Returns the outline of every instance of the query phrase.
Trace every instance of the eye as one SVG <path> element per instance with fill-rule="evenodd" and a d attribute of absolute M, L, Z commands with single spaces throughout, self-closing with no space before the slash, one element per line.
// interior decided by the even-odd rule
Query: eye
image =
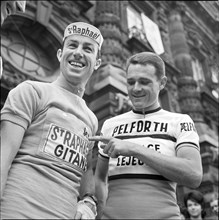
<path fill-rule="evenodd" d="M 71 48 L 77 48 L 77 44 L 75 43 L 71 43 L 71 45 L 70 43 L 68 47 Z"/>
<path fill-rule="evenodd" d="M 135 84 L 135 81 L 133 80 L 127 80 L 127 82 L 130 86 Z"/>
<path fill-rule="evenodd" d="M 142 85 L 146 85 L 150 83 L 150 81 L 146 80 L 140 80 L 140 82 Z"/>
<path fill-rule="evenodd" d="M 84 49 L 86 52 L 93 52 L 93 49 L 91 47 L 87 46 L 85 46 Z"/>

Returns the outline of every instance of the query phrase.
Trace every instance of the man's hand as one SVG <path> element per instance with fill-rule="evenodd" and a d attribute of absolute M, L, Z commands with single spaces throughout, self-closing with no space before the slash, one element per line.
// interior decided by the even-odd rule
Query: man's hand
<path fill-rule="evenodd" d="M 95 219 L 97 214 L 96 210 L 96 206 L 95 203 L 90 205 L 86 200 L 83 200 L 79 201 L 77 205 L 77 209 L 74 219 L 77 220 L 81 220 L 86 219 L 93 220 Z M 92 210 L 93 206 L 95 210 L 93 212 Z"/>
<path fill-rule="evenodd" d="M 92 136 L 94 137 L 89 137 L 89 141 L 99 141 L 103 143 L 103 144 L 99 146 L 102 148 L 104 153 L 107 154 L 108 154 L 109 157 L 116 158 L 121 155 L 126 156 L 132 156 L 132 151 L 129 149 L 133 149 L 133 143 L 115 138 L 111 137 L 99 136 Z"/>

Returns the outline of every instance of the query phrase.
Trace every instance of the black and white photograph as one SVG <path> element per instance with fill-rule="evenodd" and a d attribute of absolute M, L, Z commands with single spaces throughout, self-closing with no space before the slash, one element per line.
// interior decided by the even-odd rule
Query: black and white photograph
<path fill-rule="evenodd" d="M 1 103 L 0 123 L 1 131 L 0 158 L 1 189 L 0 219 L 97 220 L 131 219 L 156 220 L 218 220 L 219 96 L 219 1 L 161 1 L 127 0 L 1 0 L 1 44 L 0 65 Z"/>

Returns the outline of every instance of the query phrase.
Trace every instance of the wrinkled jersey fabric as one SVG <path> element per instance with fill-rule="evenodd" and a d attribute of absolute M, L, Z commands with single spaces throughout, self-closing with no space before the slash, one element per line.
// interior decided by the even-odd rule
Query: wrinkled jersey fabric
<path fill-rule="evenodd" d="M 104 152 L 99 143 L 99 157 L 109 158 L 108 190 L 108 196 L 102 219 L 180 219 L 180 211 L 177 204 L 176 193 L 176 183 L 170 181 L 149 166 L 133 156 L 129 157 L 121 156 L 117 158 L 110 158 Z M 182 147 L 187 146 L 195 148 L 199 151 L 199 138 L 192 120 L 189 115 L 169 112 L 159 108 L 153 111 L 142 113 L 131 111 L 109 119 L 103 124 L 101 133 L 105 136 L 110 136 L 135 143 L 168 156 L 175 157 L 178 150 Z"/>
<path fill-rule="evenodd" d="M 72 93 L 51 83 L 46 83 L 29 81 L 25 81 L 12 90 L 10 92 L 1 113 L 1 120 L 7 120 L 17 124 L 25 129 L 25 133 L 19 150 L 11 166 L 8 177 L 1 204 L 1 218 L 6 218 L 37 219 L 35 218 L 50 219 L 73 219 L 76 210 L 78 193 L 81 178 L 87 167 L 87 155 L 93 146 L 89 144 L 88 137 L 94 135 L 97 129 L 97 118 L 89 109 L 83 99 Z M 12 138 L 15 138 L 11 133 Z"/>

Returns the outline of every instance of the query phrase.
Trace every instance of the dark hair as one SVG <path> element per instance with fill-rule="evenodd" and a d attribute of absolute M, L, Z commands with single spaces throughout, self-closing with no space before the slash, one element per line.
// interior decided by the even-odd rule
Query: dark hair
<path fill-rule="evenodd" d="M 165 65 L 163 60 L 157 54 L 150 52 L 142 52 L 134 55 L 129 58 L 126 64 L 126 72 L 131 64 L 136 64 L 145 65 L 149 64 L 154 66 L 156 69 L 156 75 L 158 79 L 161 79 L 164 75 L 165 77 Z"/>
<path fill-rule="evenodd" d="M 100 59 L 101 57 L 101 51 L 98 47 L 97 59 Z M 63 48 L 65 43 L 66 37 L 62 43 L 62 45 L 61 49 L 63 50 Z"/>
<path fill-rule="evenodd" d="M 190 200 L 196 202 L 201 205 L 202 209 L 201 215 L 203 219 L 206 215 L 205 206 L 205 200 L 203 194 L 201 192 L 194 190 L 188 193 L 184 196 L 184 204 L 187 209 L 187 201 Z"/>

